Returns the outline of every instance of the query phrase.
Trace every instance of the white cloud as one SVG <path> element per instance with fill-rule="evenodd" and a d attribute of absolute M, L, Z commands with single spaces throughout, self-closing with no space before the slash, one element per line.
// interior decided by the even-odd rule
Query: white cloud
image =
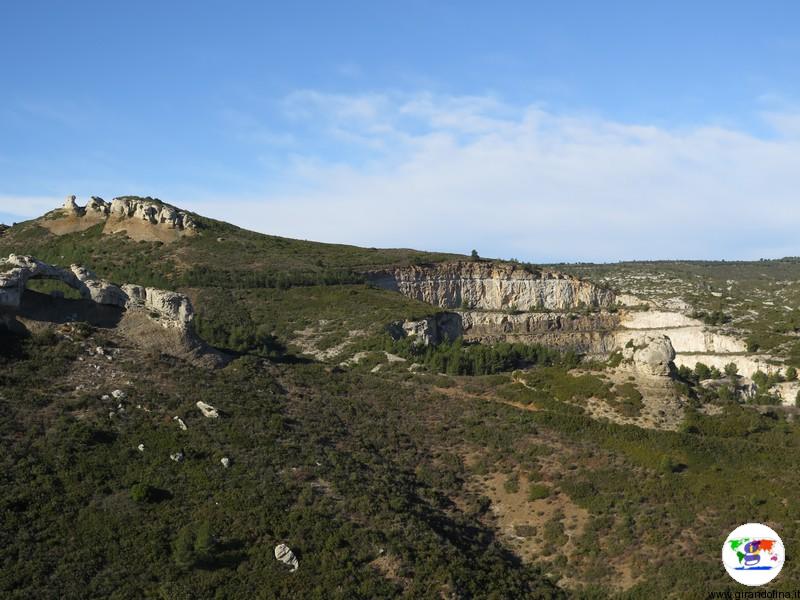
<path fill-rule="evenodd" d="M 0 212 L 9 220 L 20 220 L 32 218 L 40 215 L 62 205 L 65 198 L 61 198 L 46 196 L 0 195 Z"/>
<path fill-rule="evenodd" d="M 267 194 L 258 201 L 226 203 L 220 214 L 265 231 L 282 235 L 371 246 L 399 246 L 467 251 L 476 246 L 483 254 L 534 260 L 611 260 L 637 258 L 752 258 L 800 253 L 795 243 L 800 214 L 797 208 L 800 172 L 797 168 L 800 145 L 798 138 L 763 139 L 742 131 L 712 125 L 672 130 L 645 124 L 627 124 L 590 115 L 561 115 L 536 106 L 512 107 L 493 97 L 444 97 L 432 95 L 372 94 L 351 96 L 305 91 L 289 95 L 284 106 L 292 120 L 313 124 L 314 142 L 341 143 L 341 154 L 297 155 L 286 176 L 302 183 L 295 191 Z M 800 116 L 788 114 L 781 123 L 793 124 Z"/>
<path fill-rule="evenodd" d="M 198 212 L 264 232 L 298 238 L 372 246 L 396 246 L 468 252 L 475 247 L 485 256 L 514 257 L 531 261 L 679 258 L 757 258 L 799 254 L 800 135 L 800 112 L 787 109 L 760 114 L 778 135 L 766 137 L 714 124 L 670 129 L 645 123 L 624 123 L 592 114 L 563 114 L 535 105 L 513 106 L 492 95 L 454 97 L 423 93 L 328 94 L 307 89 L 287 96 L 281 104 L 285 128 L 274 122 L 262 129 L 259 120 L 233 111 L 225 116 L 249 149 L 286 158 L 281 169 L 272 160 L 269 180 L 253 182 L 250 195 L 209 190 L 205 200 L 186 193 L 159 190 L 152 194 Z M 62 199 L 0 196 L 0 211 L 32 216 L 59 205 Z"/>
<path fill-rule="evenodd" d="M 789 137 L 800 138 L 800 111 L 771 111 L 762 113 L 763 119 L 774 128 L 777 133 L 785 137 Z"/>

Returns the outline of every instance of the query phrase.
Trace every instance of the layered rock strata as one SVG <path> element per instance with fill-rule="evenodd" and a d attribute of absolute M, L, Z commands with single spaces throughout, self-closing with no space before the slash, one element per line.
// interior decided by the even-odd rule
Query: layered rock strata
<path fill-rule="evenodd" d="M 572 313 L 536 312 L 512 314 L 495 311 L 465 311 L 461 314 L 464 339 L 468 341 L 477 341 L 488 343 L 503 341 L 532 344 L 536 343 L 564 350 L 573 350 L 582 354 L 605 355 L 616 349 L 615 331 L 619 320 L 617 314 L 605 313 L 576 314 Z"/>
<path fill-rule="evenodd" d="M 397 291 L 408 297 L 441 307 L 453 309 L 516 310 L 568 310 L 584 307 L 601 308 L 615 305 L 615 297 L 612 291 L 574 277 L 554 272 L 527 268 L 514 264 L 477 261 L 457 261 L 432 265 L 399 267 L 391 270 L 370 273 L 370 278 L 374 284 L 385 289 Z"/>

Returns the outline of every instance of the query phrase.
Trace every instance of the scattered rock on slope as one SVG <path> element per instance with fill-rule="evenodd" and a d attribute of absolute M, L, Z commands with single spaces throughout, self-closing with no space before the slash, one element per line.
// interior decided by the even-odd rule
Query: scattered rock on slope
<path fill-rule="evenodd" d="M 274 553 L 277 560 L 292 567 L 291 572 L 295 572 L 299 567 L 299 563 L 296 557 L 290 548 L 285 544 L 280 544 L 275 547 Z"/>
<path fill-rule="evenodd" d="M 204 416 L 208 418 L 218 418 L 219 414 L 216 408 L 202 401 L 197 401 L 196 405 L 201 411 Z"/>

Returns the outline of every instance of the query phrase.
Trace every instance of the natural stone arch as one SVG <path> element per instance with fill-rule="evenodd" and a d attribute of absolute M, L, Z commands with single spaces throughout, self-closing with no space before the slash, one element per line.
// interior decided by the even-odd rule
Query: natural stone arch
<path fill-rule="evenodd" d="M 20 306 L 28 281 L 32 279 L 48 279 L 60 281 L 77 291 L 83 298 L 100 304 L 125 307 L 128 300 L 127 295 L 117 286 L 98 278 L 90 271 L 78 265 L 73 265 L 67 270 L 43 262 L 29 256 L 11 255 L 0 262 L 0 284 L 0 306 L 15 308 Z"/>
<path fill-rule="evenodd" d="M 79 265 L 73 265 L 68 269 L 53 266 L 29 256 L 12 255 L 0 261 L 0 308 L 15 310 L 20 308 L 22 296 L 30 279 L 51 279 L 60 281 L 79 292 L 81 297 L 101 305 L 118 307 L 123 309 L 140 308 L 157 315 L 163 326 L 188 329 L 194 314 L 190 300 L 183 294 L 135 285 L 127 284 L 120 287 L 98 277 L 89 270 Z"/>

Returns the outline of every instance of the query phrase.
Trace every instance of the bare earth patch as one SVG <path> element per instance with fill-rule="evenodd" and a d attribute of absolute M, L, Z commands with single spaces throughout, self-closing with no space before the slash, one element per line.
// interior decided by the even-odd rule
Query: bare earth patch
<path fill-rule="evenodd" d="M 324 335 L 317 330 L 311 327 L 307 327 L 302 330 L 298 330 L 294 332 L 295 336 L 291 342 L 300 349 L 301 353 L 313 356 L 316 360 L 325 361 L 335 358 L 341 354 L 357 339 L 367 334 L 364 330 L 350 330 L 344 340 L 338 344 L 329 348 L 321 349 L 317 347 Z"/>
<path fill-rule="evenodd" d="M 638 416 L 627 416 L 622 414 L 603 400 L 591 397 L 585 404 L 588 413 L 595 418 L 606 418 L 613 422 L 620 424 L 631 424 L 644 428 L 677 431 L 684 417 L 683 401 L 675 389 L 670 379 L 665 377 L 648 377 L 621 370 L 608 370 L 603 372 L 612 383 L 616 384 L 633 383 L 642 395 L 643 406 Z"/>

